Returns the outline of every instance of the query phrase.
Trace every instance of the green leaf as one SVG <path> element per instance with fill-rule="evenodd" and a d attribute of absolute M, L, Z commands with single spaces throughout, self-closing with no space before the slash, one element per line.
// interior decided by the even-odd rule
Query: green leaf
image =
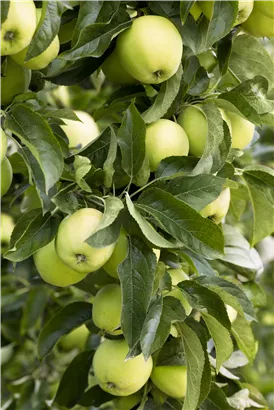
<path fill-rule="evenodd" d="M 270 235 L 274 232 L 274 220 L 273 216 L 274 208 L 274 171 L 270 168 L 258 165 L 259 166 L 251 166 L 244 168 L 243 177 L 246 182 L 252 205 L 253 211 L 253 230 L 251 244 L 253 246 L 262 239 Z"/>
<path fill-rule="evenodd" d="M 213 410 L 217 409 L 222 410 L 231 410 L 235 409 L 231 407 L 228 402 L 225 394 L 221 388 L 215 383 L 211 383 L 211 389 L 208 396 L 206 400 L 201 406 L 201 410 Z"/>
<path fill-rule="evenodd" d="M 144 355 L 146 361 L 151 354 L 151 349 L 155 339 L 157 330 L 159 325 L 162 312 L 163 308 L 163 299 L 161 295 L 157 295 L 150 305 L 141 333 L 140 341 L 142 352 Z"/>
<path fill-rule="evenodd" d="M 209 263 L 204 258 L 197 254 L 189 250 L 183 250 L 185 251 L 180 251 L 180 256 L 188 263 L 191 268 L 199 274 L 202 275 L 215 276 L 215 272 Z"/>
<path fill-rule="evenodd" d="M 9 0 L 1 2 L 1 24 L 3 24 L 7 18 L 9 10 L 10 5 L 10 1 Z"/>
<path fill-rule="evenodd" d="M 49 299 L 49 295 L 47 286 L 42 285 L 34 287 L 29 291 L 28 296 L 26 303 L 24 307 L 22 318 L 20 324 L 20 331 L 21 335 L 25 335 L 30 329 L 34 327 L 39 319 L 41 320 L 44 309 Z"/>
<path fill-rule="evenodd" d="M 75 212 L 78 208 L 79 204 L 76 196 L 74 193 L 76 187 L 76 183 L 68 183 L 58 191 L 58 193 L 52 197 L 51 201 L 63 212 L 70 215 L 71 214 Z"/>
<path fill-rule="evenodd" d="M 184 1 L 180 2 L 180 15 L 182 24 L 184 24 L 191 8 L 194 3 L 194 1 Z"/>
<path fill-rule="evenodd" d="M 47 193 L 52 186 L 58 181 L 62 173 L 63 167 L 63 162 L 61 149 L 46 120 L 27 106 L 22 104 L 16 104 L 10 108 L 9 114 L 5 121 L 5 127 L 17 136 L 28 147 L 40 166 L 45 179 L 45 192 Z"/>
<path fill-rule="evenodd" d="M 103 168 L 105 161 L 107 160 L 112 136 L 112 132 L 110 127 L 109 127 L 105 129 L 95 141 L 93 141 L 81 150 L 80 153 L 81 155 L 90 159 L 92 165 L 96 168 Z"/>
<path fill-rule="evenodd" d="M 39 114 L 46 118 L 53 118 L 66 119 L 76 121 L 80 121 L 80 120 L 77 116 L 74 111 L 68 108 L 57 109 L 52 107 L 48 107 L 42 110 L 39 110 Z"/>
<path fill-rule="evenodd" d="M 104 403 L 109 402 L 113 400 L 113 395 L 103 391 L 98 384 L 85 391 L 80 400 L 78 400 L 78 404 L 85 407 L 96 407 L 96 408 Z"/>
<path fill-rule="evenodd" d="M 256 355 L 257 351 L 257 343 L 254 337 L 250 323 L 241 316 L 238 315 L 232 326 L 232 333 L 236 341 L 239 348 L 246 356 L 250 361 L 253 361 Z"/>
<path fill-rule="evenodd" d="M 198 95 L 204 93 L 208 88 L 210 80 L 204 67 L 201 67 L 198 58 L 195 56 L 191 56 L 187 60 L 184 66 L 184 70 L 183 77 L 184 81 L 187 85 L 188 88 L 187 93 L 191 95 Z"/>
<path fill-rule="evenodd" d="M 113 179 L 113 176 L 115 171 L 114 166 L 114 162 L 116 158 L 117 152 L 117 141 L 116 136 L 112 128 L 111 127 L 111 132 L 109 149 L 108 152 L 107 157 L 104 163 L 103 168 L 105 174 L 104 177 L 104 184 L 107 188 L 111 188 Z"/>
<path fill-rule="evenodd" d="M 177 337 L 179 338 L 173 338 L 167 341 L 161 349 L 159 353 L 158 355 L 157 353 L 156 365 L 159 366 L 173 366 L 186 365 L 185 354 L 184 352 L 183 341 L 181 337 Z"/>
<path fill-rule="evenodd" d="M 149 1 L 148 4 L 150 9 L 156 14 L 164 17 L 169 18 L 176 16 L 180 14 L 180 5 L 178 1 Z"/>
<path fill-rule="evenodd" d="M 91 188 L 90 187 L 87 183 L 84 178 L 88 174 L 92 167 L 90 160 L 86 157 L 78 155 L 76 155 L 74 159 L 75 179 L 80 188 L 87 192 L 92 192 Z"/>
<path fill-rule="evenodd" d="M 162 229 L 168 233 L 183 245 L 195 252 L 209 258 L 214 258 L 223 253 L 223 246 L 224 242 L 222 233 L 219 227 L 209 220 L 202 218 L 199 214 L 186 204 L 178 200 L 168 193 L 158 188 L 145 190 L 138 201 L 137 208 L 145 212 L 153 217 L 153 221 Z"/>
<path fill-rule="evenodd" d="M 198 158 L 185 156 L 174 156 L 172 157 L 168 157 L 161 161 L 157 169 L 155 176 L 157 179 L 162 178 L 171 179 L 178 176 L 187 175 L 191 173 L 197 164 L 199 160 Z"/>
<path fill-rule="evenodd" d="M 88 385 L 88 379 L 90 367 L 91 367 L 94 354 L 94 351 L 84 351 L 77 355 L 72 361 L 66 369 L 61 379 L 56 396 L 54 400 L 56 402 L 61 406 L 66 406 L 64 407 L 70 408 L 74 407 L 81 398 L 85 390 Z"/>
<path fill-rule="evenodd" d="M 131 104 L 129 108 L 127 109 L 123 118 L 121 126 L 118 132 L 117 139 L 122 155 L 122 167 L 131 178 L 135 176 L 142 166 L 145 156 L 145 139 L 146 131 L 145 124 L 134 104 Z"/>
<path fill-rule="evenodd" d="M 135 238 L 129 237 L 128 244 L 128 253 L 126 259 L 118 266 L 118 273 L 121 284 L 122 292 L 122 298 L 123 302 L 121 320 L 121 325 L 123 333 L 129 345 L 130 353 L 136 346 L 141 336 L 143 326 L 145 322 L 152 294 L 156 265 L 156 257 L 153 251 L 144 244 Z"/>
<path fill-rule="evenodd" d="M 57 343 L 61 336 L 67 334 L 74 329 L 80 326 L 92 318 L 92 304 L 85 302 L 79 302 L 81 301 L 71 303 L 63 308 L 53 317 L 48 321 L 42 329 L 38 341 L 38 354 L 41 359 L 50 354 L 56 343 Z"/>
<path fill-rule="evenodd" d="M 155 99 L 153 103 L 146 111 L 142 113 L 142 117 L 145 123 L 148 124 L 158 120 L 164 116 L 168 110 L 179 91 L 180 86 L 181 82 L 182 72 L 182 67 L 181 64 L 176 73 L 170 78 L 166 81 L 161 84 L 160 90 Z"/>
<path fill-rule="evenodd" d="M 33 209 L 22 216 L 18 221 L 12 233 L 10 245 L 10 249 L 6 252 L 4 257 L 10 261 L 17 262 L 25 260 L 42 247 L 48 244 L 55 236 L 57 232 L 59 223 L 60 221 L 49 213 L 42 216 L 40 209 Z"/>
<path fill-rule="evenodd" d="M 137 185 L 135 186 L 141 187 L 147 184 L 150 176 L 150 172 L 149 161 L 147 156 L 146 154 L 143 163 L 141 167 L 133 179 L 133 184 Z"/>

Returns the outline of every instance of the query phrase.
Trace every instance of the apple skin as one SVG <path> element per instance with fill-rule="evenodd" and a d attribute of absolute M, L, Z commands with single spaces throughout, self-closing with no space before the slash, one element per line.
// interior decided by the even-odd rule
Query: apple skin
<path fill-rule="evenodd" d="M 69 333 L 65 335 L 60 339 L 59 343 L 62 348 L 67 351 L 77 348 L 80 350 L 84 350 L 87 340 L 90 334 L 90 332 L 85 325 L 83 325 L 73 330 Z"/>
<path fill-rule="evenodd" d="M 240 0 L 239 2 L 239 6 L 237 18 L 234 25 L 237 25 L 243 23 L 248 18 L 252 11 L 254 2 L 251 0 L 246 1 Z M 198 1 L 199 5 L 202 10 L 204 15 L 206 16 L 208 20 L 211 20 L 213 11 L 213 7 L 214 1 Z"/>
<path fill-rule="evenodd" d="M 114 50 L 107 58 L 102 65 L 102 70 L 108 80 L 116 84 L 126 85 L 129 84 L 134 84 L 138 81 L 134 78 L 125 70 L 116 50 Z"/>
<path fill-rule="evenodd" d="M 207 52 L 199 54 L 197 57 L 201 66 L 205 68 L 207 72 L 211 73 L 217 65 L 218 63 L 218 61 L 216 57 L 212 51 L 211 50 L 207 51 Z"/>
<path fill-rule="evenodd" d="M 95 353 L 93 360 L 93 366 L 94 374 L 101 388 L 108 393 L 118 396 L 128 396 L 135 393 L 142 388 L 149 378 L 152 371 L 153 363 L 151 355 L 146 362 L 142 353 L 141 354 L 129 360 L 125 361 L 126 355 L 128 354 L 129 348 L 125 340 L 112 340 L 106 339 L 98 348 Z"/>
<path fill-rule="evenodd" d="M 197 157 L 201 157 L 203 153 L 206 143 L 208 132 L 208 123 L 206 115 L 200 107 L 200 105 L 190 105 L 185 108 L 179 115 L 177 120 L 179 125 L 183 128 L 186 133 L 188 137 L 189 143 L 189 150 L 191 154 Z"/>
<path fill-rule="evenodd" d="M 10 241 L 11 235 L 13 231 L 15 224 L 13 218 L 9 215 L 5 213 L 1 213 L 1 252 L 2 254 L 8 249 Z"/>
<path fill-rule="evenodd" d="M 237 314 L 237 312 L 234 308 L 229 305 L 226 305 L 226 308 L 229 319 L 231 323 L 234 323 L 235 319 L 236 320 L 238 312 Z"/>
<path fill-rule="evenodd" d="M 191 7 L 190 9 L 190 13 L 194 18 L 196 22 L 202 13 L 202 10 L 201 9 L 197 3 L 196 1 Z"/>
<path fill-rule="evenodd" d="M 133 77 L 145 84 L 159 84 L 171 77 L 176 73 L 181 62 L 183 47 L 183 42 L 180 34 L 174 24 L 169 20 L 163 17 L 150 15 L 140 17 L 134 20 L 131 27 L 123 32 L 118 36 L 116 48 L 118 53 L 119 58 L 124 69 Z"/>
<path fill-rule="evenodd" d="M 29 47 L 26 47 L 18 53 L 12 55 L 12 58 L 16 63 L 21 65 L 32 70 L 39 70 L 44 68 L 48 66 L 51 61 L 56 58 L 59 52 L 60 46 L 59 39 L 57 35 L 53 40 L 46 50 L 41 53 L 40 55 L 36 56 L 25 62 L 25 58 Z M 36 9 L 37 26 L 41 18 L 42 13 L 42 9 Z"/>
<path fill-rule="evenodd" d="M 187 315 L 190 315 L 192 308 L 190 304 L 189 304 L 187 300 L 182 293 L 180 289 L 176 287 L 178 283 L 189 279 L 188 275 L 181 269 L 168 269 L 167 273 L 168 272 L 171 278 L 172 283 L 172 287 L 174 287 L 172 290 L 167 292 L 164 296 L 170 296 L 174 297 L 180 301 L 183 306 L 185 310 Z"/>
<path fill-rule="evenodd" d="M 6 154 L 7 150 L 7 137 L 3 129 L 1 127 L 1 152 L 0 154 L 1 158 L 1 162 L 2 162 Z"/>
<path fill-rule="evenodd" d="M 52 285 L 60 287 L 65 287 L 80 282 L 87 274 L 80 273 L 70 268 L 64 264 L 58 256 L 55 249 L 55 238 L 50 243 L 45 246 L 37 251 L 33 256 L 34 262 L 37 269 L 40 275 L 44 281 Z"/>
<path fill-rule="evenodd" d="M 81 121 L 76 121 L 65 119 L 62 120 L 67 124 L 65 125 L 61 125 L 61 127 L 65 133 L 69 141 L 69 148 L 72 153 L 75 153 L 97 138 L 100 133 L 99 129 L 93 118 L 87 113 L 83 111 L 77 111 L 73 111 Z"/>
<path fill-rule="evenodd" d="M 187 370 L 186 366 L 158 366 L 154 367 L 151 375 L 151 379 L 155 386 L 160 390 L 170 397 L 180 399 L 184 398 L 186 394 L 187 378 Z"/>
<path fill-rule="evenodd" d="M 13 177 L 13 173 L 11 164 L 7 157 L 4 157 L 3 161 L 1 163 L 1 196 L 4 196 L 9 189 L 11 185 Z"/>
<path fill-rule="evenodd" d="M 101 248 L 95 248 L 88 245 L 85 241 L 95 232 L 99 225 L 103 215 L 100 211 L 92 208 L 83 208 L 68 216 L 62 221 L 59 227 L 56 240 L 56 251 L 61 260 L 69 267 L 81 273 L 86 273 L 93 272 L 103 266 L 110 257 L 115 247 L 115 243 Z"/>
<path fill-rule="evenodd" d="M 165 119 L 161 119 L 155 122 L 154 122 L 147 126 L 146 133 L 146 151 L 149 161 L 150 168 L 151 172 L 155 172 L 162 159 L 172 156 L 187 156 L 189 151 L 189 142 L 188 137 L 184 130 L 179 125 L 172 121 Z"/>
<path fill-rule="evenodd" d="M 64 44 L 70 41 L 71 41 L 73 34 L 77 21 L 77 19 L 75 18 L 69 22 L 60 26 L 60 29 L 58 35 L 60 44 Z"/>
<path fill-rule="evenodd" d="M 232 148 L 243 149 L 252 141 L 254 134 L 255 129 L 255 125 L 251 123 L 251 122 L 240 116 L 232 112 L 226 112 L 226 114 L 230 121 L 231 125 Z"/>
<path fill-rule="evenodd" d="M 256 37 L 274 37 L 274 5 L 273 1 L 255 1 L 254 4 L 253 10 L 248 19 L 242 25 L 245 31 Z"/>
<path fill-rule="evenodd" d="M 142 394 L 140 393 L 136 393 L 134 394 L 129 396 L 123 397 L 118 397 L 113 400 L 113 403 L 115 407 L 115 410 L 129 410 L 133 409 L 136 405 L 140 403 L 142 399 Z"/>
<path fill-rule="evenodd" d="M 205 217 L 203 218 L 210 217 L 217 224 L 219 224 L 223 219 L 226 215 L 228 211 L 230 203 L 230 189 L 226 187 L 221 193 L 218 198 L 211 203 L 207 205 L 204 209 L 200 211 L 201 216 Z"/>
<path fill-rule="evenodd" d="M 21 94 L 27 92 L 31 79 L 31 71 L 15 63 L 9 56 L 3 64 L 8 64 L 3 74 L 3 70 L 1 74 L 6 76 L 1 77 L 1 105 L 5 106 L 11 103 L 13 99 L 16 95 Z"/>
<path fill-rule="evenodd" d="M 113 335 L 117 335 L 122 334 L 121 329 L 115 330 L 120 327 L 121 321 L 122 303 L 122 299 L 121 286 L 114 284 L 109 284 L 100 289 L 97 293 L 94 299 L 93 304 L 92 316 L 94 324 L 99 328 L 108 333 Z"/>
<path fill-rule="evenodd" d="M 120 232 L 118 239 L 113 252 L 111 256 L 105 264 L 104 263 L 103 269 L 111 276 L 115 278 L 119 278 L 117 271 L 119 264 L 126 258 L 128 250 L 128 245 L 127 236 L 122 232 Z"/>
<path fill-rule="evenodd" d="M 7 18 L 2 25 L 1 30 L 1 56 L 12 55 L 22 50 L 29 45 L 36 29 L 36 10 L 34 2 L 29 0 L 23 1 L 10 1 L 9 9 L 8 13 Z"/>

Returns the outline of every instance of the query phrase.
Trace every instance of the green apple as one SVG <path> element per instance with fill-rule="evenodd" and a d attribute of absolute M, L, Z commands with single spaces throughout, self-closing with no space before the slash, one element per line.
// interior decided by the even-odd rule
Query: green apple
<path fill-rule="evenodd" d="M 245 1 L 244 0 L 240 0 L 239 3 L 238 10 L 238 14 L 236 19 L 235 24 L 236 25 L 243 23 L 248 18 L 252 11 L 254 2 L 253 0 L 249 0 Z M 213 11 L 213 7 L 214 1 L 199 1 L 198 3 L 204 14 L 207 18 L 209 20 L 211 20 Z"/>
<path fill-rule="evenodd" d="M 155 386 L 160 390 L 169 396 L 175 398 L 180 399 L 184 398 L 186 394 L 187 380 L 187 370 L 186 366 L 156 366 L 153 370 L 151 375 L 151 379 Z"/>
<path fill-rule="evenodd" d="M 16 95 L 21 94 L 27 92 L 31 79 L 31 71 L 15 63 L 9 56 L 4 62 L 1 67 L 2 71 L 1 82 L 1 105 L 5 106 L 11 103 L 13 99 Z"/>
<path fill-rule="evenodd" d="M 111 256 L 102 268 L 111 276 L 118 279 L 118 275 L 117 271 L 118 267 L 122 261 L 126 258 L 128 250 L 128 243 L 127 236 L 122 232 L 120 232 L 118 239 L 113 252 Z"/>
<path fill-rule="evenodd" d="M 23 66 L 32 70 L 39 70 L 44 68 L 48 66 L 51 61 L 55 59 L 59 53 L 60 45 L 58 36 L 55 36 L 53 40 L 50 44 L 47 49 L 37 56 L 32 58 L 27 61 L 25 59 L 28 49 L 28 47 L 26 47 L 18 53 L 12 55 L 13 60 L 18 64 Z M 42 9 L 36 9 L 37 26 L 41 18 L 42 13 Z"/>
<path fill-rule="evenodd" d="M 1 27 L 1 56 L 16 54 L 15 53 L 19 52 L 27 46 L 28 46 L 31 40 L 36 29 L 36 10 L 34 2 L 30 0 L 19 1 L 11 0 L 9 4 L 8 14 L 6 19 L 3 23 Z"/>
<path fill-rule="evenodd" d="M 88 338 L 90 334 L 90 332 L 85 325 L 83 325 L 73 330 L 69 333 L 66 335 L 62 336 L 59 343 L 60 345 L 63 349 L 68 351 L 74 349 L 84 350 Z"/>
<path fill-rule="evenodd" d="M 96 123 L 92 117 L 87 113 L 83 111 L 73 111 L 81 121 L 77 121 L 65 119 L 63 119 L 66 125 L 61 125 L 61 127 L 65 133 L 69 141 L 69 147 L 71 152 L 75 153 L 97 138 L 100 133 L 99 129 Z"/>
<path fill-rule="evenodd" d="M 183 42 L 180 34 L 176 27 L 169 19 L 159 16 L 149 15 L 140 17 L 134 20 L 130 28 L 122 32 L 118 37 L 116 47 L 120 61 L 124 69 L 133 77 L 145 84 L 158 84 L 165 81 L 176 73 L 181 62 L 183 47 Z"/>
<path fill-rule="evenodd" d="M 197 3 L 196 1 L 191 7 L 190 9 L 190 13 L 194 18 L 197 21 L 200 16 L 202 12 L 202 11 L 198 4 Z"/>
<path fill-rule="evenodd" d="M 146 133 L 146 151 L 149 161 L 150 168 L 151 172 L 155 172 L 162 159 L 172 156 L 187 156 L 189 151 L 189 141 L 187 135 L 180 125 L 172 121 L 165 119 L 161 119 L 155 122 L 154 122 L 147 126 Z"/>
<path fill-rule="evenodd" d="M 237 312 L 234 308 L 229 305 L 226 305 L 226 309 L 230 322 L 232 323 L 236 320 L 238 312 L 237 314 Z"/>
<path fill-rule="evenodd" d="M 11 185 L 13 177 L 13 173 L 11 164 L 7 157 L 4 157 L 4 158 L 1 163 L 1 196 L 4 196 L 9 189 Z"/>
<path fill-rule="evenodd" d="M 111 255 L 115 247 L 115 243 L 104 247 L 96 248 L 90 246 L 85 242 L 97 229 L 103 216 L 101 212 L 92 208 L 83 208 L 68 216 L 62 221 L 59 227 L 56 240 L 56 251 L 61 260 L 69 267 L 81 273 L 88 273 L 97 270 L 104 265 Z"/>
<path fill-rule="evenodd" d="M 205 68 L 207 72 L 211 73 L 217 65 L 218 63 L 218 61 L 214 53 L 210 50 L 208 51 L 197 55 L 197 57 L 201 66 Z"/>
<path fill-rule="evenodd" d="M 107 79 L 112 82 L 118 84 L 124 85 L 137 83 L 137 80 L 134 78 L 125 70 L 123 65 L 119 57 L 116 48 L 104 62 L 101 68 Z"/>
<path fill-rule="evenodd" d="M 200 213 L 204 218 L 209 217 L 217 224 L 219 224 L 223 219 L 226 215 L 228 211 L 230 203 L 230 189 L 226 187 L 221 193 L 216 200 L 209 204 L 202 210 L 201 209 Z"/>
<path fill-rule="evenodd" d="M 197 157 L 201 157 L 203 153 L 206 143 L 208 132 L 208 123 L 206 115 L 200 107 L 200 105 L 189 105 L 181 112 L 177 119 L 178 123 L 185 131 L 189 141 L 189 150 L 191 154 Z"/>
<path fill-rule="evenodd" d="M 226 111 L 226 114 L 230 121 L 231 127 L 232 148 L 243 149 L 252 141 L 254 134 L 255 129 L 255 125 L 253 124 L 249 121 L 239 115 L 235 114 L 236 113 Z"/>
<path fill-rule="evenodd" d="M 69 22 L 60 26 L 60 29 L 58 35 L 60 44 L 64 44 L 70 41 L 71 41 L 73 34 L 77 21 L 77 19 L 75 18 Z"/>
<path fill-rule="evenodd" d="M 9 247 L 10 240 L 15 224 L 13 218 L 9 215 L 5 213 L 1 213 L 1 253 L 3 254 Z"/>
<path fill-rule="evenodd" d="M 118 396 L 128 396 L 135 393 L 143 387 L 148 380 L 151 374 L 153 365 L 152 359 L 150 356 L 146 362 L 143 353 L 131 359 L 125 360 L 129 350 L 128 343 L 124 340 L 110 340 L 106 339 L 98 348 L 95 353 L 93 360 L 93 366 L 94 374 L 101 388 L 108 393 Z"/>
<path fill-rule="evenodd" d="M 176 287 L 178 283 L 189 279 L 188 275 L 181 269 L 168 269 L 167 271 L 169 274 L 171 278 L 172 284 L 173 289 L 165 294 L 164 296 L 170 296 L 174 297 L 179 300 L 183 306 L 185 310 L 187 315 L 191 314 L 192 308 L 190 304 L 189 304 L 187 300 L 182 293 L 180 289 Z"/>
<path fill-rule="evenodd" d="M 109 284 L 100 289 L 97 293 L 94 299 L 93 305 L 92 316 L 95 326 L 110 334 L 117 335 L 123 332 L 119 329 L 117 330 L 121 323 L 122 301 L 121 286 L 114 284 Z"/>
<path fill-rule="evenodd" d="M 50 243 L 45 246 L 37 251 L 33 256 L 35 265 L 40 275 L 44 281 L 51 284 L 55 286 L 62 287 L 69 286 L 76 283 L 80 282 L 86 275 L 86 273 L 80 273 L 70 268 L 64 264 L 58 256 L 55 249 L 55 238 Z"/>
<path fill-rule="evenodd" d="M 6 154 L 7 150 L 7 137 L 3 129 L 1 127 L 1 154 L 0 152 L 1 158 L 1 163 L 4 158 Z"/>
<path fill-rule="evenodd" d="M 253 10 L 249 17 L 242 26 L 244 30 L 256 37 L 274 37 L 274 4 L 273 0 L 271 1 L 255 1 L 254 4 Z"/>
<path fill-rule="evenodd" d="M 116 398 L 112 401 L 114 405 L 115 410 L 130 410 L 134 408 L 135 408 L 135 406 L 141 402 L 142 398 L 142 394 L 140 393 L 136 393 L 125 397 L 118 397 Z"/>

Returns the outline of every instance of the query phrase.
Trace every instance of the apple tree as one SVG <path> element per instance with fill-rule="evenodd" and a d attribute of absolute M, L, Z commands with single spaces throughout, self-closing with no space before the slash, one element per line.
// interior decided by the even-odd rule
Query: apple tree
<path fill-rule="evenodd" d="M 266 338 L 261 330 L 274 323 L 268 295 L 273 289 L 270 264 L 273 260 L 274 202 L 273 140 L 274 84 L 274 1 L 252 1 L 18 1 L 1 1 L 1 156 L 2 348 L 2 408 L 6 410 L 83 409 L 198 410 L 269 409 L 266 398 L 271 392 L 271 330 Z"/>

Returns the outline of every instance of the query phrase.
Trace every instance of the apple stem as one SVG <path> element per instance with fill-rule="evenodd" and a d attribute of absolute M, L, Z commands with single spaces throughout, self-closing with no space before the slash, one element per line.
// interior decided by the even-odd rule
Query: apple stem
<path fill-rule="evenodd" d="M 162 72 L 163 71 L 159 70 L 154 73 L 157 78 L 161 78 L 162 76 Z"/>
<path fill-rule="evenodd" d="M 112 382 L 108 382 L 108 388 L 111 389 L 115 388 L 116 385 Z"/>

